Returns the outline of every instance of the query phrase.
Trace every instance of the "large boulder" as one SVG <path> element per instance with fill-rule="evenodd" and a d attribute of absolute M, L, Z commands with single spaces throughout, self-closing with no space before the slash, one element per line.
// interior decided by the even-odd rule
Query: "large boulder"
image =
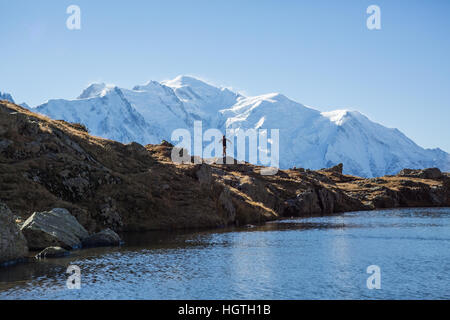
<path fill-rule="evenodd" d="M 407 177 L 419 178 L 424 179 L 439 179 L 443 177 L 443 175 L 440 169 L 438 168 L 428 168 L 426 169 L 421 169 L 423 170 L 415 169 L 404 169 L 399 172 L 398 176 Z"/>
<path fill-rule="evenodd" d="M 322 169 L 322 171 L 330 172 L 334 172 L 340 174 L 344 173 L 343 172 L 343 164 L 341 163 L 339 164 L 329 168 Z"/>
<path fill-rule="evenodd" d="M 84 239 L 83 239 L 82 243 L 84 247 L 99 247 L 114 246 L 118 246 L 122 243 L 120 236 L 112 230 L 111 229 L 107 229 L 92 235 Z"/>
<path fill-rule="evenodd" d="M 16 223 L 14 219 L 13 215 L 10 209 L 4 204 L 0 202 L 0 265 L 6 264 L 20 260 L 24 258 L 28 253 L 28 249 L 26 240 Z"/>
<path fill-rule="evenodd" d="M 296 198 L 292 199 L 288 199 L 285 204 L 286 208 L 284 214 L 286 216 L 304 216 L 318 214 L 322 214 L 322 209 L 320 206 L 318 193 L 313 189 L 309 189 L 297 194 Z"/>
<path fill-rule="evenodd" d="M 429 168 L 422 170 L 422 173 L 425 179 L 439 179 L 443 177 L 441 170 L 438 168 Z"/>
<path fill-rule="evenodd" d="M 310 188 L 300 193 L 293 199 L 288 199 L 285 203 L 283 216 L 298 216 L 323 215 L 329 215 L 338 212 L 361 210 L 367 209 L 368 208 L 357 199 L 353 198 L 338 190 L 329 189 L 322 187 L 318 187 L 314 189 Z"/>
<path fill-rule="evenodd" d="M 75 249 L 81 247 L 81 241 L 89 236 L 89 235 L 83 226 L 78 223 L 77 219 L 70 214 L 68 210 L 59 208 L 50 211 L 34 213 L 30 218 L 26 220 L 21 229 L 28 243 L 30 250 L 41 250 L 50 247 L 61 247 L 67 249 Z"/>

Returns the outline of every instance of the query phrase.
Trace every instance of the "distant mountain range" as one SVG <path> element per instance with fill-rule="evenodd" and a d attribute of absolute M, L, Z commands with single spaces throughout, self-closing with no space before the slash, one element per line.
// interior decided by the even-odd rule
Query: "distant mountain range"
<path fill-rule="evenodd" d="M 0 91 L 0 100 L 5 100 L 10 102 L 15 103 L 15 102 L 11 94 L 3 92 Z M 21 103 L 23 104 L 18 104 L 21 106 L 30 109 L 30 107 L 25 103 Z"/>
<path fill-rule="evenodd" d="M 387 128 L 370 120 L 358 111 L 339 110 L 330 112 L 321 112 L 296 102 L 281 94 L 275 93 L 252 97 L 247 97 L 227 89 L 214 86 L 193 77 L 180 76 L 172 80 L 160 82 L 151 81 L 144 85 L 138 85 L 131 90 L 103 84 L 93 84 L 86 88 L 78 98 L 73 100 L 56 99 L 31 109 L 52 118 L 85 124 L 91 134 L 126 143 L 134 141 L 143 144 L 154 144 L 170 139 L 173 130 L 180 128 L 192 129 L 194 121 L 201 120 L 204 128 L 217 128 L 225 132 L 225 128 L 258 129 L 280 129 L 280 167 L 284 169 L 296 166 L 313 169 L 318 169 L 344 163 L 344 173 L 367 177 L 382 176 L 388 174 L 394 174 L 404 168 L 416 168 L 437 167 L 445 171 L 450 171 L 450 155 L 439 149 L 423 149 L 398 130 Z"/>
<path fill-rule="evenodd" d="M 6 93 L 4 93 L 0 91 L 0 100 L 6 100 L 10 102 L 14 103 L 14 101 L 11 95 L 12 94 Z"/>

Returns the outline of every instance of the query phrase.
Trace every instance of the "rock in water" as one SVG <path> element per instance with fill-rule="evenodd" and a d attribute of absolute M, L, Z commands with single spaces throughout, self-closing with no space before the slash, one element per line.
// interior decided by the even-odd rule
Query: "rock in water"
<path fill-rule="evenodd" d="M 19 260 L 24 258 L 28 253 L 28 249 L 26 240 L 24 236 L 15 222 L 13 215 L 10 209 L 4 204 L 0 202 L 0 265 L 5 264 Z"/>
<path fill-rule="evenodd" d="M 36 259 L 55 258 L 62 257 L 66 256 L 70 254 L 70 252 L 60 247 L 49 247 L 41 251 L 37 256 L 36 254 Z"/>
<path fill-rule="evenodd" d="M 102 231 L 92 235 L 86 238 L 82 241 L 83 246 L 86 247 L 97 247 L 114 246 L 118 246 L 122 243 L 121 239 L 117 233 L 116 233 L 112 230 L 108 228 L 108 229 Z"/>
<path fill-rule="evenodd" d="M 89 236 L 88 232 L 78 222 L 66 209 L 57 208 L 46 212 L 35 212 L 30 218 L 26 220 L 21 229 L 26 239 L 27 239 L 30 250 L 41 250 L 50 247 L 58 246 L 67 249 L 75 249 L 81 247 L 81 241 Z"/>

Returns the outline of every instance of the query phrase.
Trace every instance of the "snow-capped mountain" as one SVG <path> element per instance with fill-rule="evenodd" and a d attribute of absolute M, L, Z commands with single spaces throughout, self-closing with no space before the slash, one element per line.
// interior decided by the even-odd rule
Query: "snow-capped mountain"
<path fill-rule="evenodd" d="M 396 129 L 391 129 L 370 121 L 367 117 L 356 111 L 341 110 L 330 112 L 320 112 L 291 100 L 280 94 L 270 94 L 253 97 L 245 97 L 228 89 L 214 86 L 192 77 L 180 76 L 173 80 L 160 82 L 151 81 L 144 85 L 135 86 L 132 90 L 101 84 L 94 84 L 85 89 L 76 100 L 51 100 L 33 110 L 55 119 L 63 119 L 67 121 L 82 123 L 95 135 L 127 143 L 133 141 L 143 144 L 158 143 L 163 139 L 170 140 L 172 132 L 179 128 L 192 129 L 194 121 L 201 120 L 204 128 L 217 128 L 223 132 L 228 128 L 239 129 L 280 129 L 280 168 L 301 167 L 318 169 L 331 166 L 342 162 L 346 173 L 368 177 L 381 176 L 387 174 L 393 174 L 404 168 L 438 167 L 446 171 L 450 170 L 450 155 L 439 149 L 423 149 Z"/>
<path fill-rule="evenodd" d="M 3 92 L 0 91 L 0 100 L 6 100 L 12 103 L 15 103 L 13 97 L 12 98 L 11 94 Z"/>
<path fill-rule="evenodd" d="M 11 94 L 3 92 L 0 91 L 0 100 L 4 100 L 8 101 L 12 103 L 16 103 L 15 102 Z M 25 108 L 30 109 L 29 105 L 24 102 L 25 103 L 18 104 L 21 106 Z"/>
<path fill-rule="evenodd" d="M 157 134 L 162 129 L 158 126 L 152 126 L 150 122 L 145 120 L 143 115 L 136 110 L 125 97 L 123 91 L 116 87 L 107 86 L 102 84 L 89 86 L 76 100 L 51 100 L 47 103 L 36 108 L 36 111 L 55 119 L 60 119 L 72 122 L 84 124 L 89 130 L 91 134 L 110 139 L 125 142 L 138 141 L 140 142 L 149 141 L 154 143 L 162 138 Z"/>

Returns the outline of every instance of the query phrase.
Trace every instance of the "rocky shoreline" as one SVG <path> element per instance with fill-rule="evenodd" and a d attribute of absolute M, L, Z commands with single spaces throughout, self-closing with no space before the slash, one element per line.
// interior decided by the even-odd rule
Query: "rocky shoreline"
<path fill-rule="evenodd" d="M 100 232 L 90 235 L 66 209 L 60 208 L 56 208 L 46 212 L 36 212 L 23 223 L 15 220 L 12 211 L 4 204 L 0 202 L 0 217 L 1 221 L 0 230 L 1 239 L 0 262 L 0 266 L 10 265 L 18 262 L 35 259 L 57 258 L 69 255 L 71 250 L 93 247 L 111 246 L 119 246 L 122 242 L 118 234 L 110 229 L 106 229 Z M 33 252 L 38 253 L 34 255 L 29 255 Z"/>
<path fill-rule="evenodd" d="M 170 158 L 173 147 L 170 143 L 143 146 L 136 143 L 126 145 L 113 141 L 91 136 L 83 126 L 50 119 L 8 102 L 0 101 L 0 202 L 5 204 L 0 206 L 0 264 L 19 260 L 29 248 L 45 250 L 40 257 L 65 254 L 63 250 L 96 245 L 117 245 L 118 241 L 115 232 L 128 232 L 190 228 L 212 228 L 233 225 L 257 224 L 282 218 L 333 214 L 341 212 L 403 207 L 450 207 L 450 175 L 435 168 L 420 170 L 405 169 L 395 176 L 367 179 L 342 174 L 342 165 L 316 171 L 301 169 L 281 170 L 274 176 L 264 176 L 260 174 L 262 167 L 236 163 L 231 165 L 205 164 L 174 164 Z M 56 240 L 48 234 L 58 234 Z M 40 230 L 33 230 L 39 224 Z"/>

